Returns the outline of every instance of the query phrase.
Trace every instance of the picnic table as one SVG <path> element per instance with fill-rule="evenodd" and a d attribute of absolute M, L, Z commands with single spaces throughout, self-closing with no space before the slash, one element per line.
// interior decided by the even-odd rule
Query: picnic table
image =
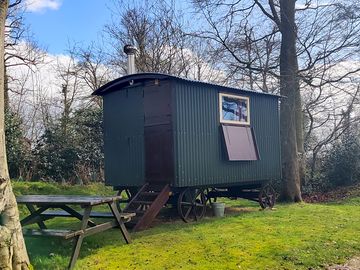
<path fill-rule="evenodd" d="M 131 220 L 135 213 L 123 213 L 118 211 L 117 204 L 121 199 L 121 196 L 88 196 L 66 195 L 26 195 L 17 197 L 18 204 L 25 204 L 29 211 L 29 215 L 21 220 L 21 225 L 24 226 L 36 223 L 40 229 L 23 229 L 24 235 L 37 236 L 52 236 L 61 237 L 65 239 L 75 238 L 75 241 L 68 269 L 73 269 L 79 254 L 83 240 L 87 236 L 102 232 L 112 228 L 119 227 L 123 237 L 128 245 L 131 241 L 130 236 L 126 228 L 124 223 Z M 44 222 L 55 217 L 72 217 L 81 220 L 80 228 L 76 230 L 68 230 L 62 229 L 56 230 L 52 229 L 48 229 Z M 102 205 L 108 205 L 111 212 L 96 212 L 92 211 L 94 206 L 99 206 Z M 95 222 L 89 218 L 110 218 L 110 221 Z M 75 209 L 77 208 L 83 209 L 80 211 Z M 56 211 L 50 209 L 61 209 Z"/>

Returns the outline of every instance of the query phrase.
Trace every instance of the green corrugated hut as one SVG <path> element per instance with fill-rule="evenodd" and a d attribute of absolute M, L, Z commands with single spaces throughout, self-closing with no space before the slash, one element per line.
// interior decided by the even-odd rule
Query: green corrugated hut
<path fill-rule="evenodd" d="M 279 96 L 270 94 L 233 88 L 156 73 L 139 73 L 125 76 L 110 82 L 93 93 L 103 97 L 104 115 L 104 127 L 105 175 L 106 183 L 118 190 L 133 188 L 141 188 L 137 195 L 143 192 L 151 193 L 155 186 L 161 187 L 155 193 L 161 193 L 164 187 L 179 200 L 193 195 L 185 195 L 196 193 L 198 199 L 221 196 L 244 197 L 257 200 L 260 188 L 266 183 L 281 178 L 279 114 Z M 259 199 L 265 206 L 273 203 L 273 198 L 268 194 Z M 274 192 L 267 187 L 266 193 Z"/>

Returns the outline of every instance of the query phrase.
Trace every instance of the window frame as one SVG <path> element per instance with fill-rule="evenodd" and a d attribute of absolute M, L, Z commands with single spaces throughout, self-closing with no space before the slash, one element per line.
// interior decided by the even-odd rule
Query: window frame
<path fill-rule="evenodd" d="M 241 125 L 250 126 L 250 98 L 245 96 L 237 95 L 230 94 L 224 93 L 219 92 L 219 113 L 220 123 L 229 124 Z M 233 120 L 224 120 L 223 117 L 222 103 L 223 104 L 222 98 L 224 97 L 228 97 L 241 100 L 245 100 L 247 104 L 247 120 L 246 122 L 242 122 Z"/>

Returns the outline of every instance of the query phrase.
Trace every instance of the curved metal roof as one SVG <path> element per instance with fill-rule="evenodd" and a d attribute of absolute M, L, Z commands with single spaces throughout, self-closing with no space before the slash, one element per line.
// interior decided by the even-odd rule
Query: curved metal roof
<path fill-rule="evenodd" d="M 193 80 L 189 79 L 161 73 L 135 73 L 137 74 L 132 74 L 124 76 L 109 82 L 93 92 L 92 95 L 102 96 L 110 92 L 115 91 L 132 84 L 150 80 L 154 80 L 156 79 L 161 80 L 166 79 L 183 81 L 193 83 L 212 86 L 218 87 L 232 91 L 241 91 L 248 92 L 254 94 L 266 95 L 280 98 L 281 96 L 273 94 L 262 92 L 255 91 L 251 90 L 247 90 L 231 87 L 221 85 L 207 82 Z"/>

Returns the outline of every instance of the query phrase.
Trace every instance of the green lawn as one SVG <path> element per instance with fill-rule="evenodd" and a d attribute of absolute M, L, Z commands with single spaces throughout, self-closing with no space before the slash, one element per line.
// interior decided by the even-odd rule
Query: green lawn
<path fill-rule="evenodd" d="M 132 234 L 133 242 L 130 246 L 125 244 L 119 231 L 113 230 L 85 239 L 77 265 L 77 269 L 207 269 L 321 269 L 332 263 L 341 263 L 352 256 L 360 254 L 360 197 L 353 197 L 337 203 L 317 204 L 279 204 L 274 211 L 260 211 L 256 204 L 242 200 L 232 201 L 226 200 L 227 205 L 232 205 L 225 218 L 205 218 L 202 222 L 186 224 L 180 221 L 163 224 L 142 232 Z M 72 247 L 71 242 L 52 238 L 25 238 L 31 261 L 35 269 L 64 269 L 68 262 Z M 92 185 L 88 187 L 65 187 L 40 183 L 19 183 L 14 183 L 14 189 L 17 194 L 114 194 L 112 190 L 101 185 Z M 53 220 L 48 222 L 52 226 L 69 226 L 70 220 Z"/>

